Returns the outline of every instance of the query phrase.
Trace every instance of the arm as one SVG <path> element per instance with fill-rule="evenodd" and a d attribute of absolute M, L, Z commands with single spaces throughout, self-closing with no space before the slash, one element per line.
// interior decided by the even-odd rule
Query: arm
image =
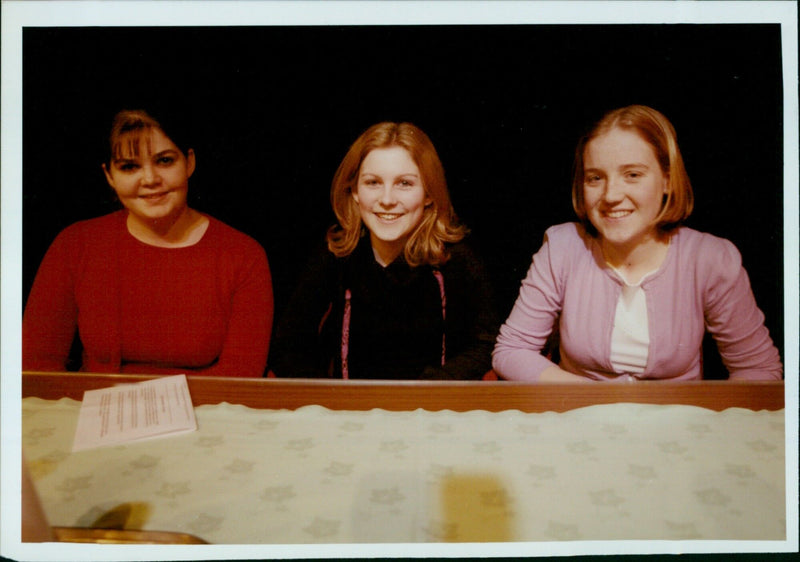
<path fill-rule="evenodd" d="M 590 382 L 591 380 L 586 377 L 569 372 L 562 369 L 556 365 L 552 365 L 552 366 L 545 368 L 540 374 L 536 382 L 540 382 L 545 383 L 549 382 L 560 383 L 581 383 Z"/>
<path fill-rule="evenodd" d="M 480 379 L 491 367 L 491 354 L 497 333 L 498 325 L 493 291 L 482 261 L 464 245 L 459 245 L 458 254 L 451 257 L 454 267 L 445 272 L 446 293 L 448 297 L 447 324 L 447 334 L 448 355 L 444 366 L 430 366 L 426 367 L 421 379 L 458 380 Z M 458 306 L 461 310 L 456 310 L 453 306 Z"/>
<path fill-rule="evenodd" d="M 69 352 L 76 332 L 78 311 L 75 295 L 74 268 L 80 258 L 74 250 L 72 238 L 69 232 L 65 231 L 56 238 L 43 259 L 36 276 L 24 310 L 22 330 L 22 370 L 65 371 Z"/>
<path fill-rule="evenodd" d="M 519 295 L 509 317 L 501 327 L 493 353 L 493 367 L 500 376 L 507 379 L 537 382 L 544 371 L 548 370 L 548 378 L 561 371 L 558 367 L 541 353 L 557 321 L 562 308 L 560 280 L 560 272 L 553 260 L 552 245 L 547 234 L 542 247 L 535 255 L 526 277 L 522 283 Z"/>
<path fill-rule="evenodd" d="M 231 311 L 224 343 L 222 351 L 216 363 L 210 368 L 194 371 L 193 374 L 211 376 L 262 377 L 265 370 L 271 335 L 274 309 L 271 275 L 266 255 L 262 247 L 253 241 L 253 246 L 247 250 L 244 262 L 236 273 L 237 277 L 235 288 L 231 296 Z"/>
<path fill-rule="evenodd" d="M 781 380 L 783 371 L 779 354 L 764 323 L 764 315 L 757 305 L 745 270 L 742 266 L 740 254 L 733 244 L 726 240 L 714 239 L 720 246 L 711 251 L 701 252 L 705 259 L 709 259 L 710 270 L 704 302 L 706 327 L 714 338 L 731 379 L 770 380 Z"/>
<path fill-rule="evenodd" d="M 327 364 L 330 360 L 320 334 L 323 318 L 327 318 L 327 322 L 333 321 L 329 317 L 335 279 L 335 258 L 325 247 L 315 254 L 309 261 L 277 325 L 270 358 L 270 369 L 279 377 L 312 378 L 327 377 Z"/>

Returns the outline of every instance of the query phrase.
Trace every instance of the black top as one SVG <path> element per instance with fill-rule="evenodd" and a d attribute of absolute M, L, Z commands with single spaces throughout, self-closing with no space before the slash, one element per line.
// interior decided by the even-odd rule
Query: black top
<path fill-rule="evenodd" d="M 481 262 L 463 242 L 449 246 L 450 258 L 439 270 L 444 280 L 446 303 L 446 322 L 442 317 L 442 301 L 439 284 L 431 266 L 410 267 L 402 255 L 385 268 L 375 261 L 369 238 L 365 235 L 351 256 L 336 258 L 326 247 L 311 259 L 276 330 L 272 346 L 272 371 L 279 377 L 342 377 L 342 328 L 346 289 L 352 292 L 348 363 L 350 379 L 480 379 L 491 367 L 491 355 L 498 327 L 490 286 Z M 445 333 L 446 363 L 441 365 L 443 329 Z"/>

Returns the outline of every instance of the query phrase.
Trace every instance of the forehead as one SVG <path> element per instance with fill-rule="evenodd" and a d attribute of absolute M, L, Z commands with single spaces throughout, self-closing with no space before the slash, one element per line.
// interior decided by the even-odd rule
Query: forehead
<path fill-rule="evenodd" d="M 590 162 L 611 160 L 615 162 L 656 161 L 655 148 L 648 142 L 635 129 L 614 127 L 589 140 L 584 150 L 584 159 L 587 164 Z"/>
<path fill-rule="evenodd" d="M 371 150 L 364 158 L 361 165 L 361 173 L 371 173 L 385 170 L 400 171 L 403 173 L 409 173 L 418 174 L 419 170 L 410 152 L 406 149 L 400 146 L 390 146 Z"/>
<path fill-rule="evenodd" d="M 170 150 L 179 151 L 178 147 L 159 129 L 154 127 L 147 127 L 138 130 L 125 132 L 119 135 L 115 140 L 112 146 L 112 157 L 115 159 L 126 159 L 131 158 L 144 157 Z"/>

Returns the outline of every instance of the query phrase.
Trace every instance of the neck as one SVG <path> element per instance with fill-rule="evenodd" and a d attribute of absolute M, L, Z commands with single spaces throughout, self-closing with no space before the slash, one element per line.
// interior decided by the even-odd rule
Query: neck
<path fill-rule="evenodd" d="M 376 260 L 381 266 L 386 267 L 392 263 L 403 252 L 405 245 L 405 241 L 386 242 L 377 240 L 373 238 L 371 242 L 373 253 Z"/>
<path fill-rule="evenodd" d="M 142 220 L 129 213 L 127 219 L 127 227 L 130 234 L 140 241 L 153 246 L 164 247 L 181 247 L 193 245 L 198 242 L 203 235 L 208 224 L 208 219 L 199 213 L 187 207 L 179 215 L 172 217 L 166 217 L 162 219 Z"/>
<path fill-rule="evenodd" d="M 652 237 L 634 244 L 621 246 L 612 244 L 602 238 L 600 242 L 604 258 L 607 263 L 622 274 L 629 283 L 636 284 L 647 274 L 659 268 L 666 257 L 669 244 L 669 236 L 655 233 Z"/>

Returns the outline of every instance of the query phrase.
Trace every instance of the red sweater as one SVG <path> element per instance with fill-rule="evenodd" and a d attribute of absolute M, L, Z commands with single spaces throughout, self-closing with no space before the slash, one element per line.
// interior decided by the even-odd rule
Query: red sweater
<path fill-rule="evenodd" d="M 211 217 L 207 231 L 197 244 L 182 248 L 161 248 L 144 244 L 128 233 L 126 225 L 126 210 L 71 225 L 59 234 L 43 259 L 27 302 L 23 320 L 23 370 L 63 371 L 77 327 L 84 350 L 81 371 L 171 374 L 180 373 L 216 376 L 262 376 L 265 369 L 272 324 L 273 306 L 271 277 L 265 252 L 255 240 Z"/>

